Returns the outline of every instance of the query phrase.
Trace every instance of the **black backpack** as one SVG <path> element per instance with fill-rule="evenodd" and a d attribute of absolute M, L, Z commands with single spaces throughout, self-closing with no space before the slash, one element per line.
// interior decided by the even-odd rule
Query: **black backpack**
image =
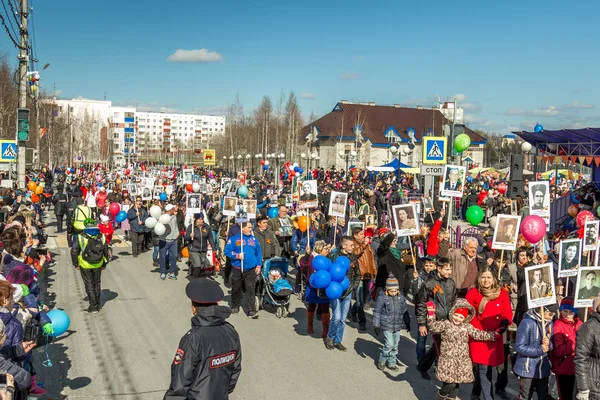
<path fill-rule="evenodd" d="M 82 256 L 84 260 L 92 264 L 96 264 L 103 261 L 104 255 L 104 245 L 101 235 L 93 236 L 84 233 L 82 236 L 88 240 L 83 251 Z"/>

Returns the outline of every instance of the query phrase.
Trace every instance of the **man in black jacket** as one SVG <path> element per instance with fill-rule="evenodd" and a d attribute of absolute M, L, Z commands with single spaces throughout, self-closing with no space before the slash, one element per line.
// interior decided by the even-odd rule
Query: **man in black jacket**
<path fill-rule="evenodd" d="M 578 330 L 576 339 L 575 358 L 574 356 L 576 386 L 578 391 L 577 400 L 597 399 L 600 398 L 600 385 L 597 384 L 600 380 L 600 297 L 596 297 L 593 302 L 593 312 L 585 323 Z"/>
<path fill-rule="evenodd" d="M 201 278 L 190 281 L 186 287 L 186 294 L 192 302 L 192 327 L 183 337 L 180 342 L 171 367 L 171 383 L 165 395 L 163 400 L 203 399 L 220 400 L 226 400 L 235 388 L 241 372 L 241 346 L 239 336 L 234 327 L 224 320 L 231 315 L 231 308 L 224 306 L 219 306 L 218 302 L 223 301 L 224 293 L 216 282 Z"/>
<path fill-rule="evenodd" d="M 423 336 L 427 336 L 427 301 L 433 301 L 436 307 L 435 314 L 437 321 L 449 319 L 449 314 L 456 300 L 456 284 L 450 277 L 452 273 L 452 267 L 448 258 L 440 258 L 437 263 L 436 271 L 432 272 L 430 277 L 422 286 L 416 297 L 417 321 L 419 328 L 419 335 Z M 434 334 L 433 336 L 434 344 L 423 358 L 418 362 L 417 369 L 421 374 L 424 379 L 430 380 L 431 378 L 428 372 L 437 357 L 439 351 L 441 340 L 440 335 Z"/>
<path fill-rule="evenodd" d="M 54 196 L 52 200 L 52 204 L 54 205 L 54 211 L 57 221 L 57 233 L 61 233 L 63 230 L 63 221 L 64 217 L 67 212 L 68 204 L 68 196 L 63 191 L 63 186 L 59 185 L 57 188 L 57 192 Z"/>
<path fill-rule="evenodd" d="M 215 245 L 210 226 L 204 222 L 204 216 L 201 212 L 194 215 L 195 222 L 188 226 L 185 232 L 185 241 L 188 242 L 189 259 L 191 264 L 191 269 L 190 274 L 194 279 L 200 277 L 204 269 L 210 266 L 210 264 L 207 258 L 208 244 L 215 252 Z"/>

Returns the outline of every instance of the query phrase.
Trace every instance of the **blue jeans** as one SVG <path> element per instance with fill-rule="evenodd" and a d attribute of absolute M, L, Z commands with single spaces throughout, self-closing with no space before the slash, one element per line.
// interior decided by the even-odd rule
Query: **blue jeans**
<path fill-rule="evenodd" d="M 153 246 L 153 253 L 152 257 L 153 261 L 157 261 L 159 257 L 159 252 L 160 248 L 157 244 L 156 246 Z"/>
<path fill-rule="evenodd" d="M 351 295 L 347 295 L 344 299 L 339 299 L 331 300 L 331 306 L 332 310 L 331 315 L 330 325 L 328 333 L 329 338 L 333 339 L 334 344 L 341 343 L 346 323 L 346 318 L 348 314 L 350 308 L 351 300 Z"/>
<path fill-rule="evenodd" d="M 396 365 L 397 361 L 397 357 L 398 349 L 400 338 L 400 331 L 391 331 L 383 330 L 384 341 L 384 345 L 381 351 L 379 358 L 379 363 L 386 364 L 390 366 Z"/>
<path fill-rule="evenodd" d="M 159 255 L 160 273 L 162 274 L 171 272 L 175 273 L 177 265 L 178 248 L 177 245 L 178 244 L 177 240 L 171 241 L 159 240 Z M 167 256 L 169 262 L 167 267 Z"/>
<path fill-rule="evenodd" d="M 219 249 L 219 240 L 218 231 L 214 231 L 213 229 L 212 234 L 213 236 L 213 240 L 215 244 L 215 249 L 213 249 L 216 253 Z"/>
<path fill-rule="evenodd" d="M 426 344 L 428 336 L 429 335 L 421 336 L 421 335 L 418 329 L 417 328 L 416 347 L 416 353 L 417 361 L 421 360 L 425 355 L 426 353 Z M 427 324 L 425 326 L 428 328 Z"/>

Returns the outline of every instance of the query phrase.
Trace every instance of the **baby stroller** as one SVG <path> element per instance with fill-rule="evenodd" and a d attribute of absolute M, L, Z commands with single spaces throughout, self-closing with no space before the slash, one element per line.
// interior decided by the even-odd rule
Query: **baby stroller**
<path fill-rule="evenodd" d="M 289 313 L 290 296 L 294 293 L 292 285 L 288 282 L 287 278 L 289 266 L 287 259 L 280 257 L 275 257 L 266 261 L 262 269 L 260 276 L 257 280 L 256 295 L 257 309 L 262 309 L 264 304 L 268 304 L 276 308 L 276 314 L 277 318 L 286 317 Z"/>

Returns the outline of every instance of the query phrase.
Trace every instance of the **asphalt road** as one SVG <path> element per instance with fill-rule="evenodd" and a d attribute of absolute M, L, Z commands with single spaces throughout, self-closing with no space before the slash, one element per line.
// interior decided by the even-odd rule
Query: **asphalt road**
<path fill-rule="evenodd" d="M 157 270 L 152 266 L 151 252 L 134 259 L 127 242 L 117 244 L 112 248 L 116 259 L 111 262 L 102 276 L 102 308 L 99 314 L 86 314 L 85 292 L 79 272 L 72 267 L 64 233 L 57 236 L 51 219 L 48 245 L 55 254 L 56 264 L 44 272 L 41 278 L 43 288 L 47 291 L 45 301 L 53 308 L 63 309 L 71 316 L 70 330 L 46 347 L 48 358 L 44 348 L 34 351 L 39 378 L 51 399 L 161 399 L 169 385 L 171 364 L 180 338 L 190 328 L 191 308 L 184 292 L 186 283 L 185 272 L 180 271 L 178 281 L 160 280 Z M 381 345 L 370 324 L 368 333 L 359 334 L 356 324 L 348 323 L 343 340 L 348 352 L 330 351 L 323 346 L 320 322 L 315 321 L 315 335 L 306 335 L 305 307 L 294 297 L 291 304 L 289 317 L 278 319 L 271 309 L 261 311 L 259 320 L 251 320 L 243 312 L 228 319 L 240 333 L 243 354 L 242 373 L 236 389 L 229 398 L 255 400 L 306 399 L 433 398 L 440 382 L 423 380 L 416 370 L 415 341 L 416 324 L 413 319 L 412 336 L 403 331 L 398 358 L 403 365 L 398 372 L 380 371 L 375 366 Z M 459 398 L 469 398 L 471 385 L 462 385 Z M 518 381 L 511 375 L 509 392 L 516 396 Z M 49 358 L 52 367 L 41 365 Z M 183 261 L 178 267 L 185 268 Z"/>

